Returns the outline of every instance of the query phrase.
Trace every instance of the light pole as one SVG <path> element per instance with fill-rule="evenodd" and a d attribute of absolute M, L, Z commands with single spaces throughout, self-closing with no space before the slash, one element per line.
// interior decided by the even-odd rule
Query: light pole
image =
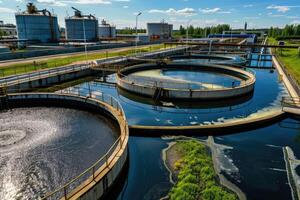
<path fill-rule="evenodd" d="M 83 17 L 83 24 L 82 22 L 83 26 L 83 31 L 84 41 L 85 51 L 86 63 L 86 65 L 88 61 L 87 60 L 87 52 L 86 37 L 85 22 L 84 20 L 86 19 Z"/>
<path fill-rule="evenodd" d="M 187 21 L 186 30 L 186 42 L 187 50 L 188 52 L 188 47 L 189 33 L 189 27 L 191 20 L 191 19 Z"/>
<path fill-rule="evenodd" d="M 139 37 L 138 36 L 138 28 L 137 30 L 138 24 L 138 17 L 143 13 L 139 12 L 136 16 L 136 28 L 135 26 L 136 31 L 136 35 L 135 48 L 135 54 L 137 54 L 137 49 Z"/>

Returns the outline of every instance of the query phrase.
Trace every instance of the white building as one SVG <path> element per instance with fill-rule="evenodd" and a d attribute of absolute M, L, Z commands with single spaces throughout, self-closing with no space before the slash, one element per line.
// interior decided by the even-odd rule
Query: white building
<path fill-rule="evenodd" d="M 161 41 L 165 40 L 169 40 L 172 38 L 173 26 L 174 25 L 163 22 L 159 22 L 161 23 L 147 23 L 147 33 L 150 39 L 150 41 L 154 41 L 157 40 Z"/>
<path fill-rule="evenodd" d="M 17 36 L 17 33 L 16 26 L 12 24 L 4 24 L 4 22 L 2 21 L 0 21 L 0 32 L 4 33 L 4 37 L 7 38 L 12 38 Z"/>

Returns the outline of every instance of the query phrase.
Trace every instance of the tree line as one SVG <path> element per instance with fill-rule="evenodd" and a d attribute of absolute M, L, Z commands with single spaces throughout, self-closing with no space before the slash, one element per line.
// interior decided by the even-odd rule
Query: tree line
<path fill-rule="evenodd" d="M 226 24 L 220 24 L 220 25 L 208 27 L 203 28 L 199 27 L 195 27 L 191 25 L 187 28 L 181 25 L 179 29 L 174 31 L 173 34 L 176 37 L 185 37 L 188 29 L 188 35 L 191 37 L 196 38 L 200 38 L 208 36 L 210 34 L 220 34 L 224 32 L 222 31 L 227 31 L 231 30 L 231 29 L 230 25 Z"/>
<path fill-rule="evenodd" d="M 6 33 L 2 30 L 0 30 L 0 38 L 3 38 L 1 37 L 6 36 Z"/>
<path fill-rule="evenodd" d="M 127 27 L 129 28 L 119 29 L 117 30 L 117 34 L 135 34 L 136 32 L 135 28 L 133 28 Z M 146 33 L 146 29 L 138 29 L 137 32 L 140 33 Z"/>
<path fill-rule="evenodd" d="M 300 24 L 296 25 L 287 25 L 283 28 L 273 27 L 270 28 L 268 32 L 268 36 L 276 38 L 291 37 L 300 37 Z"/>

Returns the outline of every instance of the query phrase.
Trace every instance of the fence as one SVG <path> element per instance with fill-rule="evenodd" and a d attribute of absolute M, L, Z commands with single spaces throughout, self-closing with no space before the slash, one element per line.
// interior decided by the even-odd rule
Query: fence
<path fill-rule="evenodd" d="M 6 75 L 6 69 L 0 69 L 0 77 L 4 77 L 0 79 L 0 86 L 6 86 L 10 84 L 17 84 L 23 82 L 34 80 L 56 75 L 75 72 L 75 71 L 79 71 L 91 68 L 96 65 L 107 64 L 111 64 L 128 60 L 134 55 L 136 57 L 144 57 L 163 54 L 164 53 L 168 53 L 179 50 L 184 49 L 183 47 L 177 47 L 164 50 L 160 50 L 152 52 L 142 52 L 135 54 L 124 56 L 120 56 L 110 57 L 98 60 L 93 62 L 94 63 L 78 64 L 70 65 L 62 67 L 57 67 L 49 69 L 44 69 L 43 65 L 39 65 L 24 67 L 25 68 L 16 67 L 12 69 L 13 72 L 9 71 Z"/>
<path fill-rule="evenodd" d="M 22 82 L 30 81 L 45 78 L 51 76 L 58 75 L 80 71 L 91 68 L 90 67 L 90 64 L 79 64 L 75 65 L 71 65 L 63 67 L 47 69 L 45 70 L 41 70 L 29 73 L 13 75 L 11 76 L 7 76 L 3 78 L 0 79 L 0 87 L 3 86 L 1 87 L 7 86 L 11 84 L 18 84 Z"/>
<path fill-rule="evenodd" d="M 293 87 L 296 91 L 299 96 L 300 94 L 300 87 L 299 89 L 300 82 L 296 79 L 295 79 L 291 73 L 289 73 L 286 67 L 278 56 L 276 54 L 274 55 L 278 62 L 282 67 L 283 72 L 284 72 L 289 80 Z M 273 62 L 274 64 L 274 61 Z"/>

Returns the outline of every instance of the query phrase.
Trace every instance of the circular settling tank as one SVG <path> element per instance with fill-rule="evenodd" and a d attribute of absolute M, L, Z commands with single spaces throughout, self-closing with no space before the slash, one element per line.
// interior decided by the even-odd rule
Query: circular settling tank
<path fill-rule="evenodd" d="M 121 70 L 118 74 L 117 79 L 117 83 L 119 87 L 128 91 L 141 95 L 151 97 L 155 99 L 221 99 L 239 96 L 252 92 L 255 84 L 255 78 L 254 74 L 244 70 L 226 66 L 206 64 L 197 65 L 195 64 L 186 64 L 172 63 L 174 64 L 163 65 L 151 64 L 134 66 Z"/>
<path fill-rule="evenodd" d="M 0 199 L 37 199 L 49 192 L 61 186 L 78 175 L 106 153 L 119 136 L 119 130 L 115 123 L 101 115 L 93 114 L 88 112 L 64 108 L 55 108 L 36 107 L 34 108 L 17 108 L 1 113 L 0 118 Z"/>
<path fill-rule="evenodd" d="M 206 63 L 223 65 L 234 66 L 245 66 L 247 62 L 248 61 L 244 58 L 239 56 L 232 56 L 212 55 L 208 55 L 196 54 L 193 54 L 189 55 L 183 55 L 173 56 L 169 58 L 174 62 L 179 63 L 186 63 L 187 61 L 191 63 Z"/>

